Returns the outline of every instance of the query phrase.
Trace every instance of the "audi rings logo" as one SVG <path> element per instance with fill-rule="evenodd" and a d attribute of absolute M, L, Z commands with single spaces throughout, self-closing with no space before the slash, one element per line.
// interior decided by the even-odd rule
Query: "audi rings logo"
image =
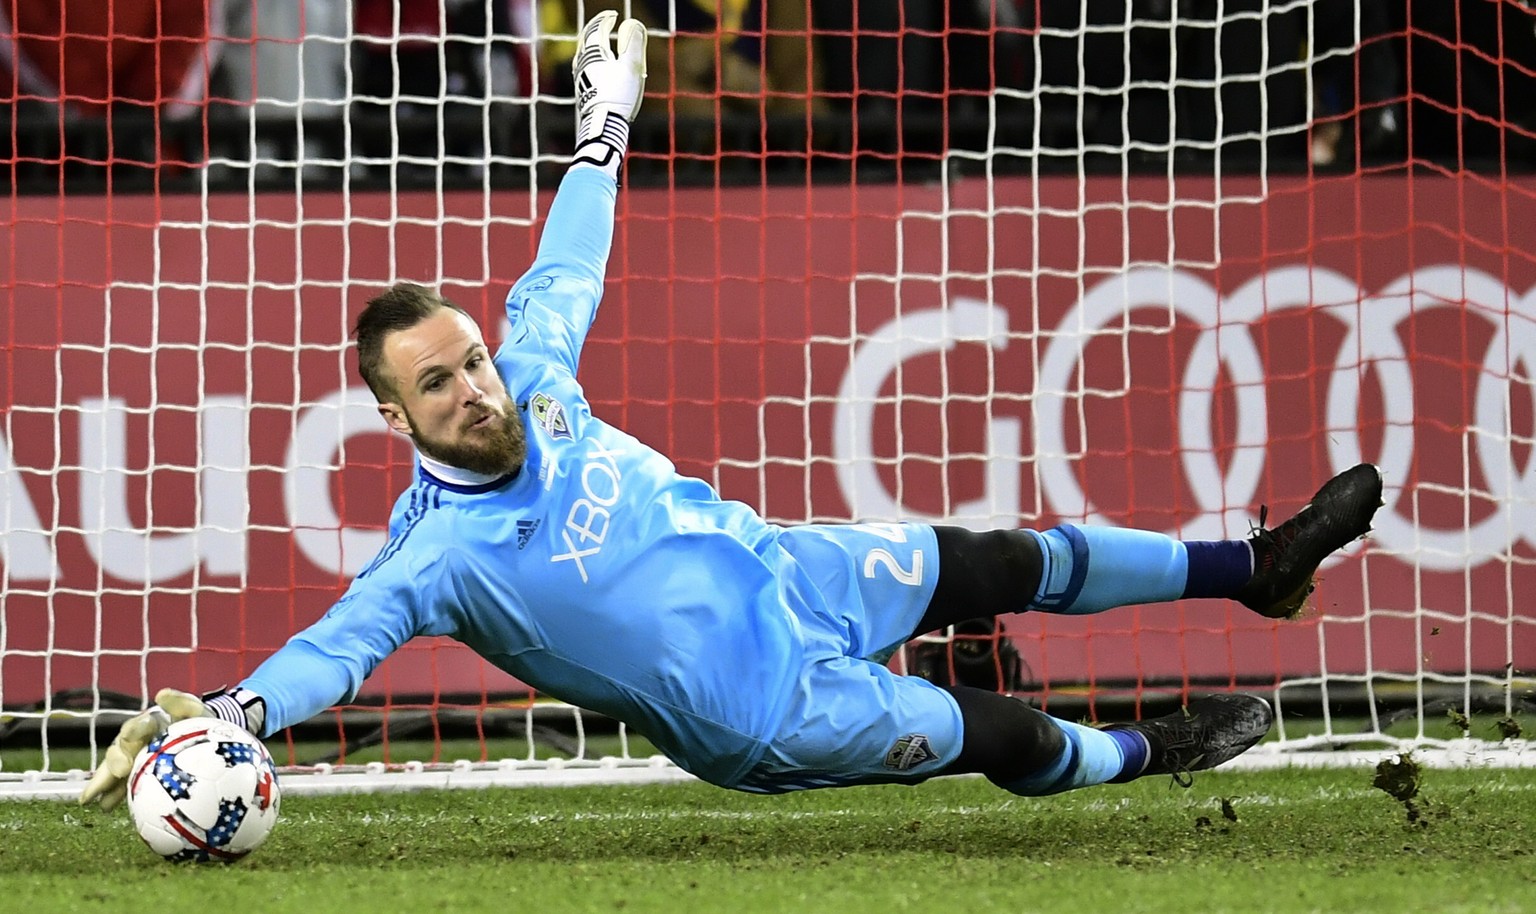
<path fill-rule="evenodd" d="M 1203 512 L 1177 532 L 1187 539 L 1216 539 L 1245 532 L 1265 474 L 1270 407 L 1263 360 L 1249 326 L 1289 309 L 1318 309 L 1346 328 L 1326 388 L 1327 454 L 1335 472 L 1370 458 L 1382 467 L 1387 486 L 1372 538 L 1376 548 L 1409 555 L 1425 570 L 1459 570 L 1481 564 L 1508 550 L 1517 537 L 1536 542 L 1536 529 L 1516 515 L 1513 506 L 1536 502 L 1536 458 L 1520 466 L 1511 451 L 1511 385 L 1524 384 L 1536 396 L 1536 289 L 1522 297 L 1485 272 L 1443 264 L 1407 273 L 1364 299 L 1354 281 L 1323 267 L 1286 266 L 1263 273 L 1224 297 L 1200 276 L 1175 269 L 1133 269 L 1095 286 L 1062 317 L 1054 333 L 1042 336 L 1037 388 L 1031 395 L 1034 440 L 1030 455 L 1038 467 L 1041 495 L 1052 514 L 1089 523 L 1109 524 L 1080 486 L 1072 458 L 1094 442 L 1069 442 L 1069 410 L 1077 410 L 1079 362 L 1085 339 L 1111 331 L 1131 309 L 1165 309 L 1201 328 L 1179 382 L 1177 439 L 1184 470 Z M 1463 433 L 1463 449 L 1501 509 L 1462 527 L 1434 529 L 1413 522 L 1412 505 L 1402 505 L 1415 454 L 1415 389 L 1401 328 L 1412 316 L 1447 308 L 1490 323 L 1493 333 L 1477 373 L 1470 420 Z M 982 343 L 1000 351 L 1010 344 L 1007 309 L 983 301 L 957 298 L 945 308 L 906 313 L 874 331 L 859 346 L 839 387 L 832 442 L 839 483 L 853 516 L 937 521 L 897 504 L 879 476 L 873 431 L 878 392 L 903 361 L 965 343 Z M 988 423 L 986 449 L 993 459 L 982 498 L 954 506 L 955 518 L 979 527 L 1013 526 L 1022 513 L 1017 459 L 1023 457 L 1023 431 L 1017 418 L 993 416 Z M 1212 394 L 1224 369 L 1235 399 L 1235 447 L 1226 469 L 1216 460 Z M 1357 422 L 1364 378 L 1380 384 L 1385 426 L 1379 453 L 1363 454 Z"/>

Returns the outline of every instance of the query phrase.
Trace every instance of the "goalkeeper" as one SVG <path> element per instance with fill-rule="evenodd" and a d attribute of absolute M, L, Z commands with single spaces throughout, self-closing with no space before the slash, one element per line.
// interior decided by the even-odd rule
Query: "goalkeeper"
<path fill-rule="evenodd" d="M 617 181 L 644 86 L 645 27 L 631 19 L 617 26 L 609 11 L 585 24 L 575 60 L 578 128 L 574 159 L 552 204 L 535 261 L 507 296 L 508 339 L 494 355 L 468 314 L 424 287 L 400 283 L 369 302 L 356 324 L 360 369 L 388 426 L 412 439 L 419 457 L 415 482 L 394 505 L 387 544 L 332 608 L 235 686 L 203 697 L 166 689 L 153 708 L 126 723 L 80 799 L 109 809 L 121 800 L 129 761 L 169 720 L 211 713 L 265 738 L 352 697 L 378 664 L 414 636 L 452 636 L 538 691 L 630 724 L 683 768 L 716 785 L 761 793 L 878 782 L 918 782 L 937 775 L 977 771 L 1017 795 L 1039 795 L 1162 773 L 1177 777 L 1227 761 L 1262 739 L 1273 719 L 1265 700 L 1241 694 L 1211 696 L 1167 717 L 1097 729 L 1050 717 L 1004 694 L 895 675 L 882 661 L 910 637 L 982 615 L 1032 611 L 1087 615 L 1123 605 L 1200 597 L 1229 597 L 1268 617 L 1298 613 L 1322 559 L 1367 532 L 1382 491 L 1377 469 L 1360 465 L 1328 481 L 1298 516 L 1244 540 L 1184 543 L 1154 532 L 1066 524 L 1047 530 L 974 531 L 922 524 L 772 525 L 741 503 L 723 500 L 704 482 L 681 476 L 663 454 L 592 415 L 575 370 L 601 295 L 612 235 Z"/>

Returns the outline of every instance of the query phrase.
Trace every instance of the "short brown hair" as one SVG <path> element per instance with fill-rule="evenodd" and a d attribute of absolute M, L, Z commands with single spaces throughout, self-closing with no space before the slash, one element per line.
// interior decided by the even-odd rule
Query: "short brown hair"
<path fill-rule="evenodd" d="M 450 309 L 469 316 L 463 309 L 428 287 L 408 282 L 399 282 L 383 293 L 369 300 L 357 321 L 354 332 L 357 341 L 359 372 L 380 403 L 393 400 L 398 395 L 393 381 L 383 370 L 381 364 L 384 341 L 391 333 L 409 328 L 443 309 Z"/>

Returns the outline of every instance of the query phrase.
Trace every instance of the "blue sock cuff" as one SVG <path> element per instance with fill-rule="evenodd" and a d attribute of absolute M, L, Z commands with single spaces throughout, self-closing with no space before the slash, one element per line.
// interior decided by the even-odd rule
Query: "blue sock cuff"
<path fill-rule="evenodd" d="M 1050 723 L 1061 730 L 1065 739 L 1062 753 L 1054 761 L 1028 776 L 1007 783 L 996 782 L 1005 789 L 1022 796 L 1044 796 L 1093 785 L 1105 783 L 1122 776 L 1127 769 L 1127 754 L 1120 734 L 1049 717 Z M 1138 773 L 1145 768 L 1147 754 L 1146 743 L 1139 740 L 1133 747 Z"/>
<path fill-rule="evenodd" d="M 1253 554 L 1251 546 L 1244 540 L 1221 541 L 1188 541 L 1184 543 L 1188 559 L 1188 571 L 1182 598 L 1233 598 L 1253 575 Z"/>
<path fill-rule="evenodd" d="M 1089 561 L 1089 547 L 1083 532 L 1073 525 L 1063 524 L 1042 532 L 1028 530 L 1040 543 L 1042 554 L 1042 567 L 1041 582 L 1028 608 L 1046 611 L 1062 611 L 1072 606 L 1081 592 L 1088 573 Z"/>
<path fill-rule="evenodd" d="M 1138 777 L 1147 769 L 1150 759 L 1150 747 L 1145 737 L 1134 731 L 1122 729 L 1111 729 L 1104 731 L 1120 748 L 1124 757 L 1124 763 L 1121 773 L 1110 780 L 1110 783 L 1125 783 Z"/>

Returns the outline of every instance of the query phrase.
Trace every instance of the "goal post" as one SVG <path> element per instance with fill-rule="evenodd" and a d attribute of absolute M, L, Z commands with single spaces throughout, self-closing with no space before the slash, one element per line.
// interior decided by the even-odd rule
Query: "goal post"
<path fill-rule="evenodd" d="M 1364 459 L 1382 465 L 1387 493 L 1372 538 L 1330 561 L 1304 618 L 1277 624 L 1220 601 L 1187 601 L 1077 618 L 1031 614 L 915 642 L 891 662 L 936 678 L 977 674 L 1057 715 L 1108 721 L 1163 711 L 1202 691 L 1255 690 L 1278 706 L 1278 739 L 1250 755 L 1259 766 L 1415 749 L 1448 763 L 1530 764 L 1524 737 L 1536 688 L 1536 532 L 1528 521 L 1536 494 L 1536 231 L 1522 214 L 1534 195 L 1532 128 L 1508 101 L 1536 89 L 1531 13 L 1508 0 L 1451 17 L 1416 2 L 1395 13 L 1364 5 L 1215 0 L 1192 4 L 929 3 L 752 3 L 714 20 L 681 3 L 651 25 L 650 93 L 634 130 L 604 304 L 584 351 L 581 379 L 596 412 L 775 522 L 929 520 L 979 528 L 1081 522 L 1138 526 L 1197 540 L 1244 536 L 1261 515 L 1288 516 L 1330 475 Z M 0 796 L 66 795 L 118 724 L 163 686 L 205 690 L 236 681 L 327 608 L 383 543 L 389 507 L 412 471 L 409 443 L 385 433 L 349 348 L 348 327 L 368 295 L 400 278 L 435 284 L 502 339 L 501 299 L 530 260 L 572 137 L 566 63 L 575 23 L 602 5 L 473 0 L 387 14 L 227 1 L 193 9 L 179 32 L 64 36 L 29 21 L 0 22 L 10 75 L 0 395 Z M 418 638 L 385 663 L 354 702 L 271 740 L 274 756 L 322 790 L 678 777 L 636 733 L 540 696 L 448 640 Z M 60 86 L 60 52 L 148 41 L 179 78 Z"/>

